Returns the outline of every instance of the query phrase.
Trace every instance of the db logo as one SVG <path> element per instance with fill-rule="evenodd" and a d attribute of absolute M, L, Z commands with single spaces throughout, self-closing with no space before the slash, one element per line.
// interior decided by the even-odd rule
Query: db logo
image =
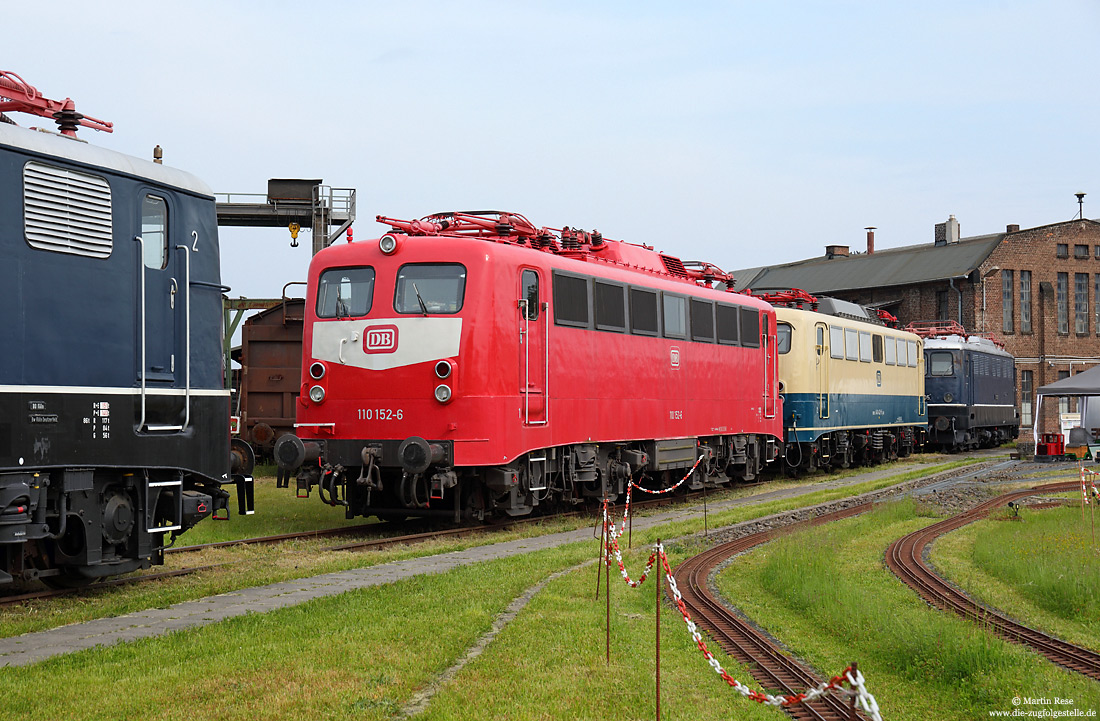
<path fill-rule="evenodd" d="M 398 327 L 393 325 L 367 327 L 364 331 L 363 340 L 364 352 L 368 354 L 389 353 L 396 351 L 398 344 Z"/>
<path fill-rule="evenodd" d="M 678 368 L 680 364 L 680 352 L 679 348 L 675 347 L 670 347 L 670 364 L 672 368 Z"/>

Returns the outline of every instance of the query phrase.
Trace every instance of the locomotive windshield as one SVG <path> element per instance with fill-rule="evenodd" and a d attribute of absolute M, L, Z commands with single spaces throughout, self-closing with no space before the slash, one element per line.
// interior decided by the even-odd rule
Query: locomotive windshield
<path fill-rule="evenodd" d="M 932 376 L 951 376 L 953 373 L 953 359 L 951 351 L 935 351 L 929 353 L 929 374 Z"/>
<path fill-rule="evenodd" d="M 779 322 L 776 327 L 777 333 L 777 350 L 779 354 L 785 354 L 789 352 L 791 347 L 792 328 L 790 324 L 783 322 Z"/>
<path fill-rule="evenodd" d="M 367 315 L 371 309 L 372 305 L 375 270 L 369 266 L 356 268 L 337 268 L 326 270 L 321 274 L 318 287 L 316 312 L 319 318 L 337 318 L 358 317 Z"/>
<path fill-rule="evenodd" d="M 397 273 L 394 307 L 395 312 L 427 315 L 428 313 L 451 314 L 459 312 L 463 305 L 466 275 L 466 268 L 460 264 L 412 264 L 403 266 Z"/>

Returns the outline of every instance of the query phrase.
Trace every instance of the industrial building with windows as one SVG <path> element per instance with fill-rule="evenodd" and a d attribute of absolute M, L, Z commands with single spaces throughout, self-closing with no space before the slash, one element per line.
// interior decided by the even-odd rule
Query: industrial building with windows
<path fill-rule="evenodd" d="M 1082 210 L 1076 219 L 1025 229 L 1009 224 L 1004 232 L 963 238 L 955 216 L 935 226 L 934 238 L 929 243 L 875 251 L 874 228 L 867 228 L 867 250 L 853 253 L 847 245 L 827 245 L 823 256 L 787 264 L 736 271 L 737 289 L 764 292 L 800 288 L 818 296 L 830 296 L 889 311 L 904 325 L 912 321 L 955 320 L 970 332 L 996 338 L 1016 358 L 1017 404 L 1021 414 L 1021 445 L 1030 441 L 1032 426 L 1038 421 L 1038 433 L 1058 432 L 1078 422 L 1076 400 L 1067 398 L 1041 407 L 1041 418 L 1035 419 L 1035 389 L 1100 364 L 1100 222 L 1085 218 Z"/>

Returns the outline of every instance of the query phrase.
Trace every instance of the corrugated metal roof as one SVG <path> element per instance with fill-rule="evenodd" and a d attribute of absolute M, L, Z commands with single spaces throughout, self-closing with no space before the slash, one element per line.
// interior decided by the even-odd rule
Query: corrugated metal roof
<path fill-rule="evenodd" d="M 831 258 L 820 257 L 777 266 L 733 271 L 737 290 L 748 289 L 766 291 L 799 288 L 812 293 L 823 293 L 907 285 L 942 280 L 966 275 L 978 268 L 1007 234 L 999 233 L 968 238 L 942 246 L 924 244 L 899 248 L 878 250 L 874 253 Z"/>

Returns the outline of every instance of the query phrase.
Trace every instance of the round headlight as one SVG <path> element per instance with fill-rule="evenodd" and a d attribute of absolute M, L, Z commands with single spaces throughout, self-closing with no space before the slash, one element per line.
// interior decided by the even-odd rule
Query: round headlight
<path fill-rule="evenodd" d="M 441 379 L 448 378 L 451 374 L 453 369 L 451 363 L 446 360 L 440 360 L 435 365 L 435 374 Z"/>
<path fill-rule="evenodd" d="M 948 392 L 945 392 L 943 398 L 945 403 L 951 403 L 954 399 L 954 397 L 952 393 Z"/>
<path fill-rule="evenodd" d="M 446 403 L 450 401 L 452 397 L 452 391 L 450 387 L 445 384 L 439 384 L 434 391 L 434 396 L 436 400 L 442 403 Z"/>
<path fill-rule="evenodd" d="M 325 366 L 320 362 L 315 362 L 310 365 L 309 372 L 310 376 L 315 380 L 319 380 L 325 376 Z"/>
<path fill-rule="evenodd" d="M 379 248 L 382 253 L 388 255 L 396 251 L 398 244 L 396 237 L 392 235 L 386 234 L 379 239 Z"/>
<path fill-rule="evenodd" d="M 321 403 L 325 398 L 325 391 L 320 385 L 310 387 L 309 394 L 310 399 L 315 403 Z"/>

